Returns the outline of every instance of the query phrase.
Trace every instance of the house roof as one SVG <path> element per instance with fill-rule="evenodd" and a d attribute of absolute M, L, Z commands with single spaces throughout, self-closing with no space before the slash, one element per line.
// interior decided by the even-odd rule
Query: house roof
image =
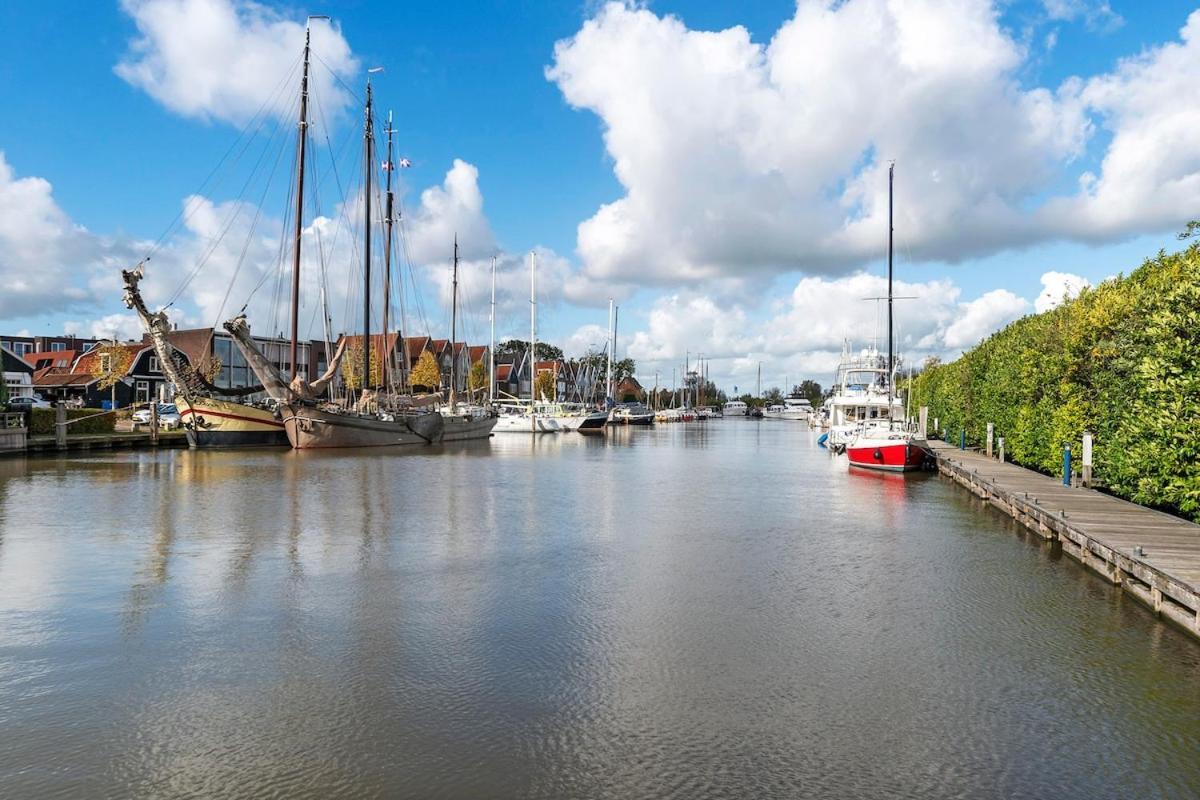
<path fill-rule="evenodd" d="M 480 345 L 481 346 L 470 346 L 468 349 L 468 358 L 472 364 L 483 361 L 488 351 L 488 347 Z"/>
<path fill-rule="evenodd" d="M 430 348 L 436 356 L 442 355 L 449 345 L 449 339 L 434 339 L 430 341 Z"/>
<path fill-rule="evenodd" d="M 69 370 L 60 370 L 52 368 L 41 371 L 34 376 L 33 385 L 37 388 L 57 388 L 86 387 L 100 379 L 89 372 L 73 372 Z"/>
<path fill-rule="evenodd" d="M 465 342 L 454 342 L 453 348 L 455 355 L 461 355 L 465 351 L 467 346 Z"/>
<path fill-rule="evenodd" d="M 30 364 L 34 366 L 35 370 L 53 367 L 69 367 L 83 351 L 79 350 L 61 350 L 59 351 L 46 351 L 25 354 L 24 359 Z"/>
<path fill-rule="evenodd" d="M 507 382 L 510 378 L 511 373 L 513 368 L 513 364 L 499 364 L 496 368 L 496 379 L 500 382 Z"/>
<path fill-rule="evenodd" d="M 109 348 L 102 345 L 97 348 L 86 352 L 77 358 L 71 368 L 71 372 L 91 374 L 98 359 L 103 352 L 107 352 Z M 125 374 L 129 374 L 136 363 L 141 353 L 152 348 L 139 342 L 137 343 L 125 343 L 114 346 L 128 353 L 130 358 L 128 367 Z"/>
<path fill-rule="evenodd" d="M 29 373 L 33 373 L 33 365 L 11 350 L 0 345 L 0 371 L 17 371 Z"/>
<path fill-rule="evenodd" d="M 559 360 L 542 360 L 535 362 L 535 367 L 539 372 L 546 371 L 552 371 L 557 375 L 563 368 L 563 363 Z"/>
<path fill-rule="evenodd" d="M 643 387 L 635 377 L 630 376 L 623 379 L 618 383 L 617 388 L 621 390 L 627 390 L 644 391 Z"/>
<path fill-rule="evenodd" d="M 405 342 L 408 352 L 409 361 L 415 363 L 419 358 L 422 352 L 427 348 L 431 338 L 427 336 L 417 336 L 415 337 L 406 337 Z"/>
<path fill-rule="evenodd" d="M 186 356 L 190 364 L 197 364 L 204 358 L 211 355 L 213 327 L 169 331 L 166 338 L 170 344 Z M 151 342 L 149 334 L 144 334 L 143 339 L 143 344 L 149 346 Z"/>

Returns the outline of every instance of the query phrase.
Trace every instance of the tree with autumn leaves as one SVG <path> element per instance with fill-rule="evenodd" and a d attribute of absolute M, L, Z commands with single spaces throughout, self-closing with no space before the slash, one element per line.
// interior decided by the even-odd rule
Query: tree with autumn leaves
<path fill-rule="evenodd" d="M 410 382 L 413 387 L 422 387 L 429 391 L 435 391 L 440 388 L 441 380 L 441 374 L 435 357 L 430 351 L 424 351 L 410 373 Z"/>

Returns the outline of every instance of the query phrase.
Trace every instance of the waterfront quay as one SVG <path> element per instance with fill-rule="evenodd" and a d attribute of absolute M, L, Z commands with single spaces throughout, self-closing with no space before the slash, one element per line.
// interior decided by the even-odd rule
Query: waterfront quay
<path fill-rule="evenodd" d="M 1063 481 L 990 457 L 978 450 L 961 449 L 941 441 L 930 441 L 940 472 L 1046 540 L 1060 544 L 1062 550 L 1194 636 L 1200 637 L 1200 525 L 1083 487 L 1065 485 Z"/>

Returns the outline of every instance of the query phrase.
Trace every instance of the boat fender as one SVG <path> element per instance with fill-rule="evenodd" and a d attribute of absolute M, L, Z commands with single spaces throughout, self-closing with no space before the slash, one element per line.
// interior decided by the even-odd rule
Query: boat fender
<path fill-rule="evenodd" d="M 882 453 L 880 449 L 875 449 L 873 456 L 875 460 L 882 461 Z"/>

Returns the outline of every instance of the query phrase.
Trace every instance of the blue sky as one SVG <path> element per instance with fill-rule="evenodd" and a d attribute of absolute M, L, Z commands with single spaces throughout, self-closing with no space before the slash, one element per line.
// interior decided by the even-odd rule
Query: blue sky
<path fill-rule="evenodd" d="M 598 338 L 586 325 L 604 325 L 610 294 L 622 304 L 622 350 L 638 358 L 646 371 L 668 369 L 689 350 L 718 354 L 712 370 L 722 383 L 745 383 L 758 360 L 776 381 L 826 375 L 842 335 L 861 343 L 870 309 L 855 308 L 840 332 L 824 317 L 810 324 L 822 334 L 806 339 L 810 316 L 869 285 L 832 285 L 863 270 L 880 275 L 883 233 L 871 194 L 839 224 L 825 224 L 832 186 L 881 188 L 866 154 L 808 201 L 765 201 L 762 209 L 749 208 L 773 186 L 728 165 L 763 151 L 790 188 L 811 165 L 752 125 L 787 127 L 792 94 L 780 89 L 771 118 L 756 105 L 724 128 L 699 118 L 722 114 L 718 84 L 741 69 L 753 87 L 760 65 L 842 57 L 836 41 L 825 55 L 811 47 L 756 57 L 713 78 L 687 59 L 699 32 L 745 27 L 751 47 L 765 48 L 798 15 L 795 3 L 656 2 L 618 8 L 591 2 L 391 3 L 266 3 L 270 19 L 303 20 L 307 13 L 331 15 L 355 62 L 345 78 L 358 88 L 369 65 L 386 67 L 375 83 L 380 106 L 397 112 L 400 152 L 415 163 L 404 175 L 411 221 L 437 227 L 433 209 L 421 209 L 421 190 L 441 185 L 456 158 L 474 167 L 491 248 L 515 260 L 537 245 L 551 264 L 540 336 L 577 347 Z M 967 107 L 960 118 L 936 105 L 869 122 L 882 131 L 953 130 L 980 142 L 951 169 L 928 165 L 943 148 L 877 133 L 863 153 L 895 158 L 905 208 L 896 230 L 899 278 L 930 288 L 938 329 L 918 330 L 907 343 L 912 356 L 951 353 L 1021 313 L 1032 312 L 1046 272 L 1068 274 L 1092 282 L 1132 268 L 1160 248 L 1175 248 L 1174 233 L 1196 207 L 1138 212 L 1078 202 L 1052 214 L 1043 206 L 1074 194 L 1082 173 L 1092 171 L 1119 196 L 1137 197 L 1101 171 L 1113 141 L 1145 141 L 1149 156 L 1159 153 L 1136 123 L 1145 106 L 1124 107 L 1110 96 L 1152 89 L 1158 72 L 1131 78 L 1120 71 L 1121 59 L 1154 56 L 1165 43 L 1178 43 L 1193 4 L 1042 0 L 1001 3 L 977 18 L 992 19 L 1001 39 L 985 31 L 977 83 L 946 82 L 946 104 Z M 6 101 L 0 116 L 0 147 L 13 180 L 44 178 L 55 211 L 120 253 L 113 241 L 157 239 L 229 146 L 239 127 L 217 111 L 185 114 L 113 69 L 131 55 L 147 6 L 213 5 L 252 14 L 244 0 L 152 0 L 126 3 L 18 4 L 7 14 L 8 46 L 0 70 Z M 971 125 L 971 104 L 987 91 L 1030 92 L 1047 90 L 1061 135 L 1038 123 L 1035 144 L 996 155 L 1008 168 L 990 166 L 989 144 Z M 70 323 L 86 333 L 94 321 L 123 313 L 118 296 L 96 290 L 59 304 L 30 289 L 28 302 L 0 304 L 2 330 L 52 332 Z M 58 283 L 100 286 L 87 242 L 72 244 L 55 276 Z M 621 214 L 646 217 L 627 229 L 596 223 L 585 247 L 578 226 L 628 195 Z M 936 25 L 915 3 L 901 4 L 888 24 L 924 36 L 920 25 Z M 1000 183 L 1032 157 L 1046 162 L 1004 189 L 1003 204 L 989 211 L 988 178 Z M 1200 165 L 1178 154 L 1146 169 L 1184 182 Z M 418 264 L 414 275 L 428 309 L 437 309 L 436 263 Z M 657 103 L 695 95 L 697 114 L 669 115 L 653 125 Z M 986 186 L 931 199 L 945 185 L 939 174 L 968 175 Z M 499 322 L 500 331 L 525 334 L 525 312 L 512 297 Z M 860 7 L 871 20 L 870 0 L 827 9 L 830 25 Z M 659 176 L 642 145 L 680 160 Z M 468 332 L 486 336 L 486 314 L 476 296 Z M 643 36 L 663 53 L 621 52 L 622 42 Z M 0 274 L 10 281 L 29 264 L 0 255 Z M 352 108 L 334 126 L 336 135 L 352 135 L 359 118 Z M 830 100 L 812 95 L 797 101 L 797 114 Z M 1016 114 L 1033 113 L 1033 96 L 1013 101 Z M 720 54 L 740 56 L 735 37 L 725 37 Z M 833 116 L 827 125 L 853 132 L 858 123 Z M 645 99 L 646 113 L 631 113 L 625 98 Z M 1105 75 L 1123 80 L 1117 92 L 1102 92 Z M 854 70 L 847 70 L 845 96 L 854 94 Z M 695 146 L 696 161 L 669 151 Z M 730 205 L 708 204 L 729 187 Z M 806 276 L 812 281 L 810 298 L 796 287 Z M 556 56 L 557 42 L 573 42 L 568 55 Z M 1093 88 L 1063 90 L 1075 77 Z M 797 138 L 801 145 L 822 133 L 818 127 Z M 1189 185 L 1180 189 L 1182 201 L 1198 199 Z M 929 100 L 910 87 L 914 108 Z M 1006 216 L 1015 209 L 1031 209 L 1027 219 Z M 786 231 L 789 214 L 799 219 L 797 232 Z M 726 144 L 744 132 L 752 144 Z M 606 235 L 629 240 L 610 247 Z M 871 108 L 869 95 L 853 113 Z M 430 310 L 431 326 L 445 316 Z"/>

